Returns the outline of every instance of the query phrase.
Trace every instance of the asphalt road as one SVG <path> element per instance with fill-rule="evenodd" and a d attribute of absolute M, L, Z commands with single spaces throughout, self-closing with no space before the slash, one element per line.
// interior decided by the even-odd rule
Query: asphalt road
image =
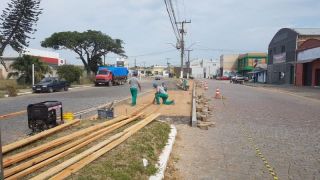
<path fill-rule="evenodd" d="M 52 100 L 61 101 L 63 105 L 64 112 L 76 112 L 103 104 L 111 102 L 114 100 L 119 100 L 130 96 L 129 87 L 127 83 L 126 85 L 107 87 L 102 86 L 98 87 L 89 87 L 73 89 L 67 92 L 44 93 L 40 94 L 33 94 L 9 98 L 4 98 L 0 99 L 0 115 L 6 114 L 19 111 L 26 110 L 29 104 Z M 27 115 L 23 114 L 12 118 L 0 120 L 1 124 L 2 138 L 2 143 L 7 144 L 25 136 L 31 132 L 27 125 Z M 152 89 L 151 81 L 145 80 L 141 82 L 142 88 L 142 92 Z"/>
<path fill-rule="evenodd" d="M 244 86 L 237 84 L 231 84 L 227 82 L 208 80 L 210 90 L 205 93 L 212 99 L 211 103 L 215 107 L 213 117 L 210 119 L 216 123 L 216 127 L 211 128 L 207 131 L 182 125 L 178 125 L 178 138 L 174 152 L 178 155 L 177 167 L 183 178 L 190 179 L 275 179 L 302 179 L 309 180 L 320 179 L 320 101 L 313 99 L 279 92 Z M 226 99 L 213 99 L 216 88 L 220 88 L 220 91 Z"/>

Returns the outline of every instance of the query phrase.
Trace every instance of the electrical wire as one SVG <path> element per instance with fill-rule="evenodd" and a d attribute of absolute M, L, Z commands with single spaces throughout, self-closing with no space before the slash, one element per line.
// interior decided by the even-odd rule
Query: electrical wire
<path fill-rule="evenodd" d="M 180 41 L 180 37 L 178 27 L 177 29 L 176 20 L 175 22 L 174 18 L 171 13 L 172 11 L 170 8 L 170 4 L 166 1 L 168 0 L 164 0 L 164 2 L 166 6 L 166 8 L 170 21 L 171 24 L 174 32 L 174 34 L 178 42 Z"/>

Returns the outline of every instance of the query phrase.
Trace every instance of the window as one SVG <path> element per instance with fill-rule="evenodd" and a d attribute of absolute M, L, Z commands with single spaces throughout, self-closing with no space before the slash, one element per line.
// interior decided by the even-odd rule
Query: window
<path fill-rule="evenodd" d="M 285 51 L 285 46 L 281 46 L 281 53 L 284 53 Z"/>

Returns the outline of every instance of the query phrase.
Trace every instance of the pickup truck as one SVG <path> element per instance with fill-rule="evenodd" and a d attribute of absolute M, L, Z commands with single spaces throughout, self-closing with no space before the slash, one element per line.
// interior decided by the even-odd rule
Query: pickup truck
<path fill-rule="evenodd" d="M 60 90 L 68 91 L 69 85 L 70 84 L 66 81 L 59 80 L 57 77 L 47 77 L 43 79 L 38 83 L 34 85 L 33 85 L 32 89 L 34 93 L 39 92 L 47 92 L 51 93 L 55 91 L 62 91 Z"/>
<path fill-rule="evenodd" d="M 230 83 L 234 83 L 237 84 L 237 83 L 241 84 L 248 79 L 246 78 L 248 77 L 245 77 L 241 75 L 237 75 L 239 74 L 236 75 L 231 77 L 230 79 Z"/>
<path fill-rule="evenodd" d="M 100 66 L 98 69 L 97 75 L 95 77 L 95 86 L 99 86 L 101 84 L 109 86 L 116 85 L 124 84 L 127 80 L 128 76 L 128 69 L 124 67 L 120 67 L 104 66 Z"/>

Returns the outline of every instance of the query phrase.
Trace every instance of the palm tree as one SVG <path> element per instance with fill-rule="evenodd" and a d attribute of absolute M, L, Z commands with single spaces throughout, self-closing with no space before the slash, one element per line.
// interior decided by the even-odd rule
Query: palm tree
<path fill-rule="evenodd" d="M 42 62 L 37 58 L 31 56 L 25 55 L 23 56 L 18 58 L 9 66 L 15 71 L 9 73 L 7 78 L 14 77 L 18 77 L 16 81 L 20 84 L 31 84 L 32 82 L 32 64 L 34 64 L 34 69 L 35 82 L 39 81 L 43 78 L 46 73 L 52 73 L 52 72 L 49 66 Z"/>

